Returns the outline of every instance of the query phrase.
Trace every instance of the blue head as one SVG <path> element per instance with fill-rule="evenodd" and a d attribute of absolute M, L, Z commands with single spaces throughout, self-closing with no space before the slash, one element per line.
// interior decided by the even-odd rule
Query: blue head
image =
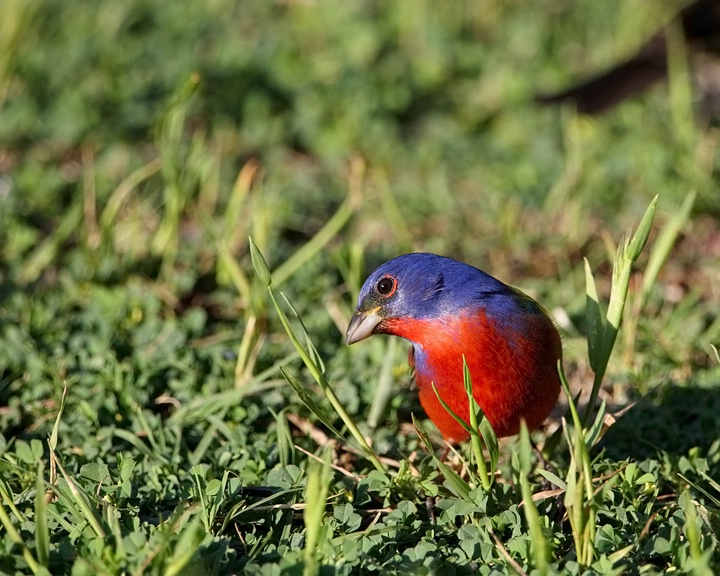
<path fill-rule="evenodd" d="M 428 253 L 413 253 L 397 257 L 380 266 L 366 280 L 360 292 L 355 314 L 348 328 L 346 338 L 349 345 L 373 334 L 385 318 L 431 319 L 455 314 L 482 306 L 487 314 L 500 317 L 523 303 L 517 301 L 518 296 L 522 299 L 528 298 L 480 270 L 462 262 Z M 530 304 L 537 306 L 529 297 Z"/>

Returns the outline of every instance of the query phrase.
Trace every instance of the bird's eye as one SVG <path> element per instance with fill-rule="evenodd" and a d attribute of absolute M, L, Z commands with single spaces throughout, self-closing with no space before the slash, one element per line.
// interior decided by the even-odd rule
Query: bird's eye
<path fill-rule="evenodd" d="M 378 283 L 376 288 L 378 293 L 383 296 L 388 297 L 392 295 L 395 291 L 397 287 L 397 282 L 395 278 L 389 277 L 383 277 Z"/>

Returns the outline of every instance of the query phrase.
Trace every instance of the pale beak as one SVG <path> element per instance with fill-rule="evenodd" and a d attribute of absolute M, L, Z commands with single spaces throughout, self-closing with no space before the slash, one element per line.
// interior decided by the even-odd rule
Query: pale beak
<path fill-rule="evenodd" d="M 379 308 L 366 311 L 357 311 L 352 317 L 346 332 L 346 343 L 349 345 L 367 338 L 371 336 L 375 327 L 384 319 L 378 314 Z"/>

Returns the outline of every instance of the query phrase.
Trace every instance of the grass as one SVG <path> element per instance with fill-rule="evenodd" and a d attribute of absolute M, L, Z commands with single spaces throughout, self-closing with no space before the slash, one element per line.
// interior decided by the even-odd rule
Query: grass
<path fill-rule="evenodd" d="M 518 2 L 394 3 L 213 2 L 166 5 L 68 1 L 56 6 L 9 1 L 0 26 L 0 570 L 9 574 L 502 574 L 714 573 L 720 565 L 720 363 L 715 348 L 720 344 L 717 120 L 692 99 L 684 60 L 673 53 L 669 91 L 660 86 L 599 119 L 578 118 L 571 110 L 534 108 L 533 92 L 554 88 L 625 55 L 662 21 L 655 2 L 549 2 L 540 9 Z M 544 429 L 496 444 L 480 412 L 471 426 L 473 440 L 440 460 L 443 445 L 411 390 L 404 343 L 380 336 L 348 349 L 342 337 L 366 273 L 393 255 L 412 250 L 432 251 L 465 260 L 528 292 L 555 316 L 563 334 L 566 393 Z M 596 397 L 600 410 L 585 408 Z"/>

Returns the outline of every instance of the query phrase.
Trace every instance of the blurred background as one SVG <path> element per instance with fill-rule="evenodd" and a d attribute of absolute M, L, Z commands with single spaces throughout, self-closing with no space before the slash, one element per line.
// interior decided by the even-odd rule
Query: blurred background
<path fill-rule="evenodd" d="M 235 2 L 224 0 L 162 4 L 147 1 L 34 3 L 5 0 L 0 33 L 0 319 L 5 331 L 0 376 L 9 397 L 19 375 L 32 382 L 35 400 L 57 393 L 56 380 L 84 363 L 68 353 L 69 336 L 91 326 L 105 331 L 97 352 L 120 358 L 151 352 L 131 343 L 136 329 L 155 316 L 161 335 L 165 320 L 196 314 L 193 332 L 177 337 L 177 349 L 198 337 L 218 354 L 237 385 L 286 354 L 249 263 L 247 237 L 253 236 L 327 356 L 337 355 L 342 381 L 351 381 L 341 335 L 364 275 L 380 262 L 405 251 L 431 251 L 465 260 L 529 292 L 554 314 L 565 331 L 569 373 L 582 385 L 585 365 L 583 257 L 597 273 L 601 295 L 607 297 L 614 249 L 656 194 L 660 194 L 656 227 L 676 226 L 679 236 L 652 292 L 635 306 L 610 378 L 618 385 L 618 403 L 627 399 L 628 382 L 643 391 L 660 379 L 714 364 L 708 343 L 717 342 L 720 257 L 717 115 L 698 104 L 688 65 L 681 57 L 667 84 L 662 82 L 600 117 L 579 116 L 571 107 L 538 107 L 534 94 L 556 90 L 605 68 L 635 51 L 682 6 L 681 2 L 560 0 L 537 3 L 484 0 L 446 4 L 420 0 L 345 3 L 304 0 Z M 44 406 L 31 403 L 5 413 L 18 426 Z M 171 393 L 187 398 L 224 383 L 194 382 Z M 167 392 L 158 380 L 148 399 Z M 691 216 L 671 222 L 683 205 Z M 138 342 L 156 342 L 151 328 Z M 379 355 L 384 343 L 367 346 Z"/>
<path fill-rule="evenodd" d="M 252 236 L 273 270 L 274 286 L 290 298 L 325 364 L 328 381 L 379 452 L 399 459 L 419 448 L 409 413 L 421 414 L 408 374 L 405 346 L 379 337 L 348 350 L 343 337 L 361 282 L 376 265 L 405 251 L 430 251 L 464 260 L 529 293 L 554 315 L 564 335 L 566 371 L 576 391 L 591 386 L 586 342 L 584 257 L 595 274 L 602 301 L 607 300 L 616 248 L 659 194 L 654 230 L 636 268 L 644 271 L 650 254 L 668 255 L 655 281 L 634 274 L 623 324 L 602 395 L 614 411 L 654 390 L 647 410 L 632 423 L 648 427 L 621 434 L 613 446 L 647 444 L 652 455 L 665 433 L 678 455 L 692 446 L 708 446 L 717 437 L 720 371 L 712 345 L 720 342 L 719 112 L 703 103 L 681 40 L 670 44 L 674 58 L 668 79 L 597 117 L 580 116 L 571 105 L 540 107 L 533 99 L 589 77 L 634 53 L 684 5 L 671 0 L 483 0 L 448 2 L 417 0 L 334 2 L 322 0 L 40 1 L 2 0 L 0 24 L 0 431 L 0 453 L 19 465 L 7 469 L 14 491 L 33 490 L 36 463 L 59 410 L 64 383 L 70 387 L 56 450 L 89 495 L 100 491 L 132 517 L 156 518 L 197 497 L 192 478 L 217 479 L 229 470 L 241 485 L 295 486 L 284 470 L 305 458 L 291 444 L 318 449 L 307 422 L 317 423 L 280 374 L 281 367 L 303 383 L 310 383 L 250 263 L 248 236 Z M 384 386 L 385 402 L 378 405 L 377 382 Z M 234 533 L 225 542 L 240 549 Z"/>

